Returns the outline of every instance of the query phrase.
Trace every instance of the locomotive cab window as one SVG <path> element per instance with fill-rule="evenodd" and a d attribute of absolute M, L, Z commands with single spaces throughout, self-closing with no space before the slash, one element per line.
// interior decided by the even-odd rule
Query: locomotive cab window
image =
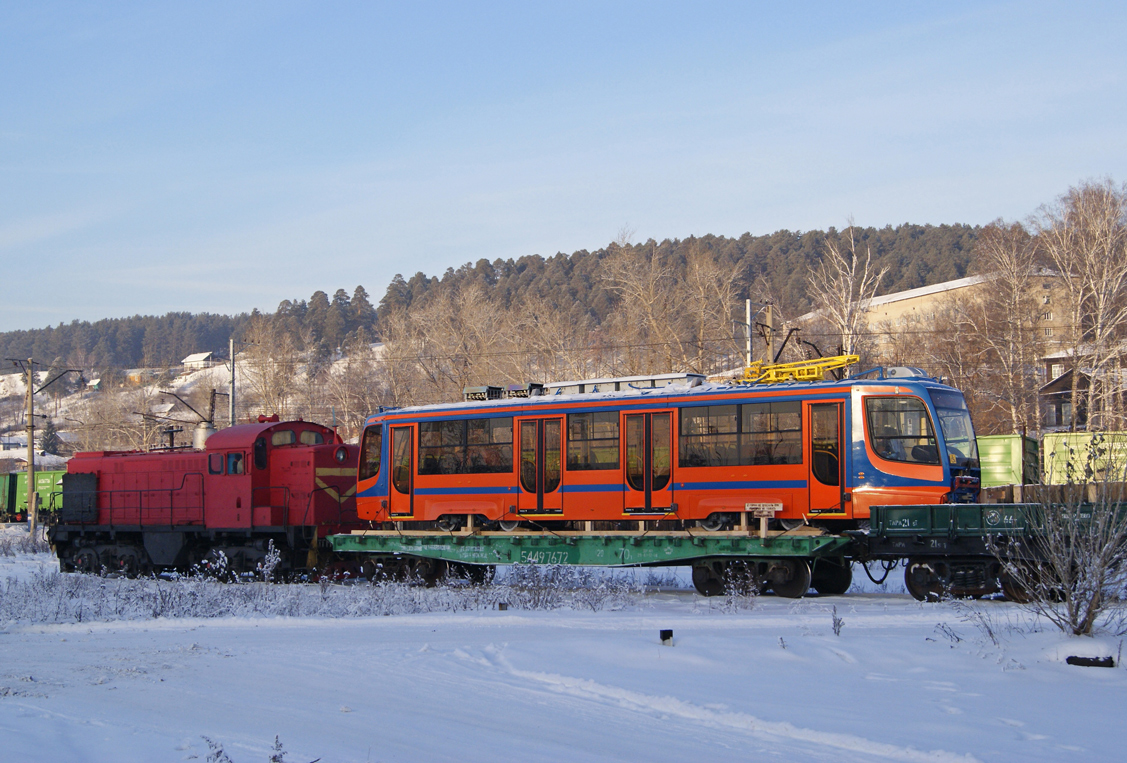
<path fill-rule="evenodd" d="M 271 438 L 271 444 L 274 446 L 282 446 L 292 444 L 296 441 L 295 433 L 291 430 L 280 430 L 272 433 Z"/>
<path fill-rule="evenodd" d="M 244 457 L 242 452 L 231 452 L 227 454 L 227 475 L 240 475 L 244 474 Z"/>
<path fill-rule="evenodd" d="M 255 468 L 259 470 L 266 470 L 268 463 L 267 445 L 264 437 L 260 437 L 255 440 L 254 447 L 254 460 Z"/>
<path fill-rule="evenodd" d="M 321 432 L 311 431 L 307 430 L 300 433 L 300 442 L 305 445 L 319 445 L 324 443 L 324 438 Z"/>
<path fill-rule="evenodd" d="M 866 419 L 871 446 L 879 457 L 886 460 L 912 463 L 936 465 L 940 463 L 935 435 L 927 409 L 922 400 L 912 397 L 866 397 L 865 402 Z"/>
<path fill-rule="evenodd" d="M 220 453 L 211 453 L 208 457 L 208 464 L 209 474 L 216 475 L 222 475 L 224 472 L 224 456 Z"/>
<path fill-rule="evenodd" d="M 364 432 L 361 448 L 359 475 L 359 480 L 366 480 L 379 475 L 382 446 L 382 425 L 377 424 L 366 428 Z"/>

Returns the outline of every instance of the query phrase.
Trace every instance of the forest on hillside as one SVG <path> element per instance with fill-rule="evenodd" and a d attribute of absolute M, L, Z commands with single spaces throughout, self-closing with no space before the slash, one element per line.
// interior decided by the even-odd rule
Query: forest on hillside
<path fill-rule="evenodd" d="M 632 243 L 625 238 L 597 251 L 468 263 L 437 277 L 419 273 L 407 278 L 397 274 L 375 309 L 364 286 L 357 286 L 351 294 L 340 288 L 331 296 L 320 290 L 307 299 L 284 300 L 273 312 L 254 311 L 232 316 L 184 313 L 70 322 L 47 328 L 0 333 L 0 358 L 34 358 L 43 364 L 79 368 L 94 374 L 113 377 L 115 371 L 139 367 L 160 368 L 174 366 L 191 353 L 209 351 L 225 357 L 229 338 L 243 338 L 256 320 L 268 319 L 298 347 L 324 357 L 357 341 L 379 340 L 388 329 L 378 320 L 421 305 L 439 293 L 461 292 L 474 285 L 491 304 L 506 310 L 531 300 L 540 314 L 578 311 L 596 327 L 610 317 L 618 298 L 605 279 L 606 259 L 617 252 L 645 258 L 656 254 L 672 274 L 682 270 L 690 255 L 706 254 L 733 275 L 734 297 L 776 302 L 785 317 L 803 314 L 814 304 L 805 275 L 820 261 L 827 242 L 839 241 L 841 233 L 832 228 L 828 231 L 779 232 L 760 236 L 745 234 L 737 239 L 710 235 L 658 242 Z M 963 277 L 967 272 L 979 228 L 963 225 L 903 225 L 892 227 L 855 229 L 855 234 L 879 266 L 889 269 L 879 288 L 882 294 Z"/>

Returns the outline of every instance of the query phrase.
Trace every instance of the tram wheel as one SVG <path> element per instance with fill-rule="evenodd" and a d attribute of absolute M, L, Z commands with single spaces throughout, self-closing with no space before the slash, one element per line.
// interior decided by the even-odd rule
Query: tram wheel
<path fill-rule="evenodd" d="M 436 526 L 441 530 L 445 532 L 455 532 L 461 529 L 465 523 L 465 517 L 461 515 L 443 515 L 436 521 Z"/>
<path fill-rule="evenodd" d="M 729 515 L 722 513 L 709 514 L 707 518 L 697 521 L 697 525 L 702 529 L 709 532 L 717 532 L 723 530 L 729 521 Z"/>
<path fill-rule="evenodd" d="M 787 560 L 783 563 L 789 568 L 790 576 L 788 580 L 781 581 L 771 580 L 771 588 L 779 597 L 797 599 L 805 595 L 811 586 L 811 572 L 810 565 L 804 560 Z"/>
<path fill-rule="evenodd" d="M 701 565 L 692 567 L 692 578 L 695 589 L 702 595 L 709 597 L 722 595 L 724 592 L 724 582 L 709 566 Z"/>
<path fill-rule="evenodd" d="M 520 523 L 518 520 L 499 520 L 498 525 L 501 530 L 505 532 L 513 532 L 519 527 Z"/>
<path fill-rule="evenodd" d="M 841 595 L 847 592 L 852 582 L 852 566 L 843 560 L 839 560 L 822 558 L 815 561 L 813 567 L 811 585 L 821 595 Z"/>

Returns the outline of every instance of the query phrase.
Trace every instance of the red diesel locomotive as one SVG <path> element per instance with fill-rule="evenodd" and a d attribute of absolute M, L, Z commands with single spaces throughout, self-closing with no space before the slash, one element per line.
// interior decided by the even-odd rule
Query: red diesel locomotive
<path fill-rule="evenodd" d="M 279 553 L 277 572 L 314 566 L 319 538 L 359 528 L 354 493 L 359 448 L 344 443 L 333 429 L 305 421 L 280 422 L 275 416 L 217 431 L 207 439 L 205 450 L 181 449 L 147 452 L 80 452 L 70 462 L 63 478 L 61 507 L 48 533 L 64 571 L 142 573 L 154 570 L 187 569 L 197 564 L 223 568 L 232 573 L 260 570 L 272 545 Z"/>
<path fill-rule="evenodd" d="M 492 529 L 671 529 L 698 527 L 715 532 L 742 524 L 751 513 L 773 512 L 775 525 L 791 530 L 806 521 L 838 532 L 865 526 L 872 505 L 972 502 L 978 499 L 979 467 L 971 419 L 961 392 L 927 377 L 887 378 L 881 377 L 800 383 L 684 386 L 492 400 L 388 410 L 368 418 L 362 442 L 358 478 L 358 513 L 361 519 L 397 523 L 401 529 L 458 529 L 470 522 Z"/>

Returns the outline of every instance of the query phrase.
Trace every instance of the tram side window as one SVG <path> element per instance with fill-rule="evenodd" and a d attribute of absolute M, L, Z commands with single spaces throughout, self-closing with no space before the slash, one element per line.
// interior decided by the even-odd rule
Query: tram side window
<path fill-rule="evenodd" d="M 912 397 L 866 397 L 865 402 L 866 416 L 870 442 L 877 455 L 883 459 L 910 463 L 939 464 L 937 445 L 926 406 L 920 399 Z"/>
<path fill-rule="evenodd" d="M 802 464 L 802 441 L 801 402 L 779 402 L 699 407 L 681 409 L 679 462 L 681 467 L 710 466 Z"/>
<path fill-rule="evenodd" d="M 739 406 L 735 405 L 682 408 L 680 426 L 680 466 L 727 466 L 740 464 L 739 431 Z"/>
<path fill-rule="evenodd" d="M 513 426 L 511 417 L 454 420 L 437 422 L 420 422 L 419 427 L 419 474 L 431 474 L 505 473 L 513 471 Z"/>
<path fill-rule="evenodd" d="M 573 471 L 596 470 L 613 470 L 619 468 L 619 415 L 617 411 L 568 414 L 567 469 Z"/>
<path fill-rule="evenodd" d="M 377 424 L 366 428 L 363 435 L 359 473 L 359 480 L 365 480 L 374 477 L 379 473 L 382 447 L 382 425 Z"/>
<path fill-rule="evenodd" d="M 741 406 L 742 411 L 741 464 L 802 464 L 802 438 L 801 403 L 796 401 L 748 404 Z"/>

